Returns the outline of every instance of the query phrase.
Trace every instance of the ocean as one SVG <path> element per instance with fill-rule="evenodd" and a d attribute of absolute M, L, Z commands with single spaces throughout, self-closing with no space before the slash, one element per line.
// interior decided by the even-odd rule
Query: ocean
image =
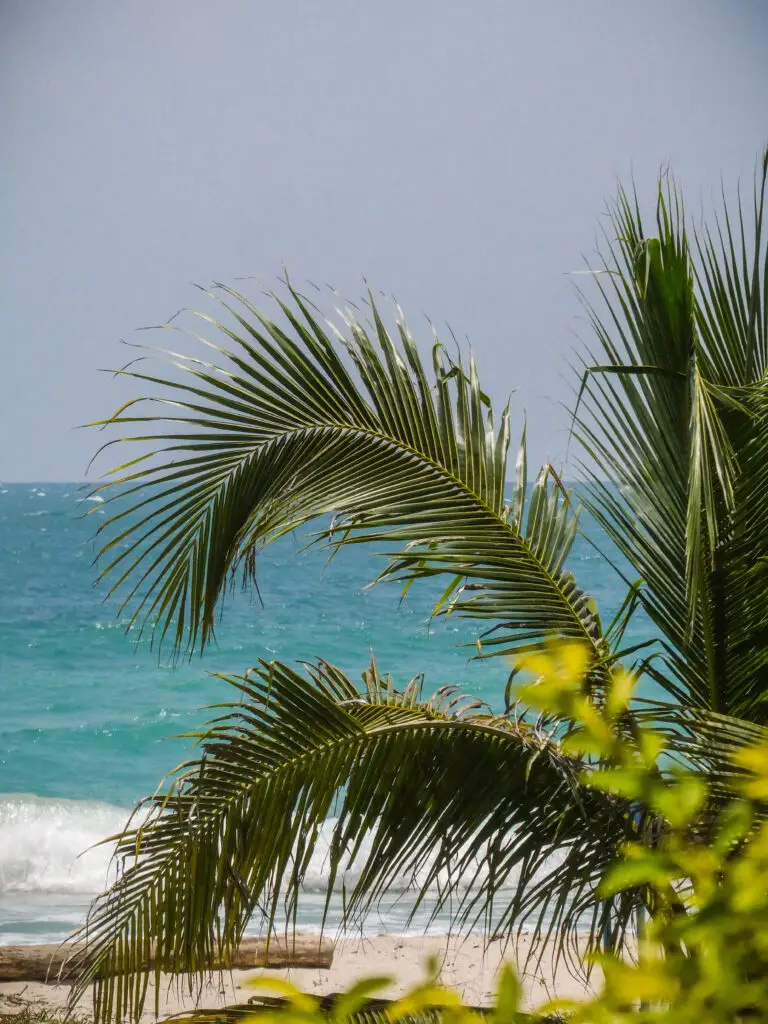
<path fill-rule="evenodd" d="M 476 628 L 469 622 L 450 618 L 431 622 L 428 614 L 441 586 L 414 585 L 403 602 L 396 586 L 364 587 L 378 571 L 379 561 L 367 547 L 354 547 L 328 562 L 326 551 L 304 548 L 306 538 L 286 538 L 267 549 L 258 561 L 261 604 L 254 593 L 239 593 L 227 600 L 215 644 L 202 656 L 173 664 L 118 619 L 116 602 L 105 599 L 105 586 L 94 587 L 93 534 L 103 512 L 79 484 L 0 484 L 0 945 L 63 940 L 81 920 L 90 899 L 106 885 L 110 846 L 88 849 L 123 827 L 129 809 L 185 757 L 189 741 L 171 737 L 197 727 L 208 717 L 201 707 L 229 698 L 227 686 L 211 672 L 243 672 L 259 658 L 293 661 L 321 656 L 357 679 L 374 652 L 379 666 L 401 684 L 423 670 L 426 693 L 450 682 L 500 708 L 508 667 L 500 661 L 471 661 Z M 605 623 L 622 601 L 624 585 L 588 542 L 578 537 L 568 564 L 582 587 L 595 596 Z M 310 873 L 299 920 L 306 929 L 319 926 L 323 900 L 323 856 L 319 853 Z M 401 892 L 365 926 L 375 931 L 404 932 L 409 907 Z M 642 638 L 646 626 L 638 619 L 628 640 Z M 338 921 L 340 906 L 333 905 L 328 924 Z M 448 925 L 438 918 L 430 928 L 439 931 Z"/>

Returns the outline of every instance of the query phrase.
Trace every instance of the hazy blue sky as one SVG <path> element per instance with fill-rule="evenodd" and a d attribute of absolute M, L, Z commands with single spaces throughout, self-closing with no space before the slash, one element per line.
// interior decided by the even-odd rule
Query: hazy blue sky
<path fill-rule="evenodd" d="M 96 369 L 123 361 L 118 339 L 196 299 L 191 284 L 255 273 L 274 281 L 284 261 L 296 278 L 328 281 L 355 297 L 363 275 L 398 297 L 415 327 L 424 311 L 471 337 L 487 387 L 497 400 L 516 387 L 517 430 L 527 409 L 533 459 L 562 457 L 565 419 L 552 401 L 566 397 L 563 359 L 581 322 L 569 272 L 593 249 L 597 219 L 618 175 L 633 174 L 648 197 L 659 165 L 669 160 L 687 188 L 689 203 L 709 202 L 722 176 L 751 178 L 757 153 L 768 138 L 768 2 L 764 0 L 611 0 L 544 2 L 509 0 L 161 0 L 0 0 L 0 311 L 2 327 L 0 480 L 81 479 L 97 438 L 73 426 L 111 411 L 128 392 Z"/>

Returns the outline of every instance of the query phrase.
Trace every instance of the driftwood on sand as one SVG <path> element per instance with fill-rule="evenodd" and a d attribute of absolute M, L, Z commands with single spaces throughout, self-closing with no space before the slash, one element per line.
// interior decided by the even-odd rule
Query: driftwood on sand
<path fill-rule="evenodd" d="M 244 938 L 229 964 L 213 963 L 210 970 L 234 968 L 238 969 L 263 967 L 278 968 L 330 968 L 333 959 L 334 945 L 332 941 L 313 935 L 296 934 L 288 937 L 275 937 L 267 941 L 261 938 Z M 76 950 L 69 944 L 51 945 L 0 946 L 0 982 L 15 981 L 48 981 L 67 980 L 66 964 Z M 155 967 L 155 958 L 150 954 L 148 968 Z"/>

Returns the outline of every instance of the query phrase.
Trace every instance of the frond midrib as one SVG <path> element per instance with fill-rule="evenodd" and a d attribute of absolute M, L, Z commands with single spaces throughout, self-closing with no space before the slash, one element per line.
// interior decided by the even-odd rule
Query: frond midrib
<path fill-rule="evenodd" d="M 473 503 L 491 520 L 504 531 L 504 535 L 519 545 L 545 578 L 549 580 L 572 617 L 592 647 L 596 646 L 594 639 L 562 590 L 558 582 L 540 559 L 527 543 L 523 534 L 500 516 L 479 493 L 442 463 L 438 462 L 427 453 L 410 445 L 401 438 L 368 428 L 336 421 L 326 424 L 313 424 L 287 431 L 271 439 L 263 445 L 261 451 L 282 440 L 305 433 L 328 429 L 351 432 L 386 442 L 420 459 L 429 467 L 445 477 L 448 481 L 463 491 L 469 501 Z"/>
<path fill-rule="evenodd" d="M 511 743 L 516 739 L 525 744 L 528 739 L 519 729 L 512 731 L 470 719 L 452 719 L 437 717 L 409 717 L 406 721 L 390 722 L 372 727 L 364 727 L 350 714 L 350 721 L 358 725 L 359 731 L 354 734 L 336 737 L 282 761 L 278 766 L 264 771 L 256 778 L 226 798 L 222 803 L 222 810 L 213 816 L 219 817 L 225 814 L 227 807 L 267 781 L 311 763 L 316 758 L 322 761 L 324 757 L 337 750 L 356 745 L 363 745 L 388 733 L 437 729 L 451 729 L 488 735 L 496 738 L 503 737 Z M 408 709 L 384 704 L 372 704 L 365 702 L 367 707 L 393 711 L 397 713 L 408 713 Z M 539 753 L 547 749 L 555 751 L 557 746 L 550 740 L 542 737 L 539 746 Z M 564 761 L 574 766 L 581 765 L 580 759 L 570 757 L 558 750 L 557 755 Z M 229 734 L 222 728 L 221 735 L 214 731 L 202 735 L 215 740 Z M 189 794 L 190 799 L 197 799 L 197 794 Z M 185 795 L 179 792 L 179 798 Z M 416 716 L 419 712 L 411 712 Z"/>

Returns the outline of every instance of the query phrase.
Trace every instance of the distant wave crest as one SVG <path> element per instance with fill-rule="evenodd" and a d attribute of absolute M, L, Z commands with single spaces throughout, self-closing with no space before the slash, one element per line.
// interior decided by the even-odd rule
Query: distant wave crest
<path fill-rule="evenodd" d="M 43 798 L 26 794 L 0 795 L 0 896 L 12 893 L 59 893 L 64 892 L 94 894 L 103 889 L 109 879 L 109 865 L 112 851 L 109 846 L 91 847 L 123 828 L 128 816 L 127 810 L 107 804 L 88 801 Z"/>

